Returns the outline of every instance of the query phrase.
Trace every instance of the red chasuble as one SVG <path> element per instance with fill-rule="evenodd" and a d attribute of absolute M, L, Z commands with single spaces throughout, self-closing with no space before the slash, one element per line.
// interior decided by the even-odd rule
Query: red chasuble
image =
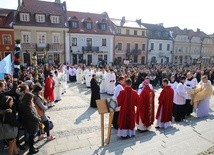
<path fill-rule="evenodd" d="M 148 127 L 152 125 L 154 121 L 154 99 L 155 95 L 153 89 L 152 91 L 148 85 L 146 88 L 145 86 L 140 95 L 140 97 L 137 107 L 136 119 L 136 123 L 139 124 L 139 117 L 140 117 L 142 122 L 144 125 L 144 126 Z"/>
<path fill-rule="evenodd" d="M 53 79 L 49 77 L 47 78 L 46 78 L 45 82 L 45 86 L 44 97 L 51 102 L 55 101 L 54 100 L 54 91 L 55 83 Z"/>
<path fill-rule="evenodd" d="M 118 121 L 118 128 L 121 129 L 129 129 L 133 130 L 135 127 L 135 106 L 137 106 L 137 104 L 139 97 L 136 91 L 134 90 L 130 87 L 125 87 L 125 89 L 120 92 L 117 98 L 118 104 L 118 106 L 122 107 L 120 109 L 120 111 Z"/>
<path fill-rule="evenodd" d="M 156 116 L 156 118 L 157 120 L 161 112 L 161 108 L 162 108 L 162 112 L 161 119 L 160 119 L 162 123 L 163 123 L 167 122 L 172 121 L 173 105 L 173 100 L 174 92 L 172 88 L 170 87 L 172 86 L 168 86 L 164 87 L 158 99 L 159 100 L 159 104 Z"/>

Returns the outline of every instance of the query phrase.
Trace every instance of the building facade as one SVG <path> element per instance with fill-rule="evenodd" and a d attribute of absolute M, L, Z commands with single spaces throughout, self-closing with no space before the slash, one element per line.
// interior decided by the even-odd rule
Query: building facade
<path fill-rule="evenodd" d="M 17 14 L 15 18 L 14 28 L 15 38 L 21 40 L 21 59 L 22 64 L 27 65 L 31 65 L 31 58 L 33 54 L 36 54 L 38 63 L 60 64 L 65 62 L 65 35 L 68 30 L 67 26 L 66 13 L 67 11 L 65 2 L 61 3 L 60 0 L 57 0 L 54 2 L 39 1 L 37 0 L 33 1 L 29 0 L 23 0 L 21 3 L 19 0 L 19 5 L 17 10 Z"/>
<path fill-rule="evenodd" d="M 146 58 L 147 52 L 147 40 L 146 29 L 145 27 L 141 25 L 141 21 L 136 20 L 136 21 L 125 20 L 125 16 L 121 19 L 111 19 L 113 25 L 115 30 L 114 47 L 114 63 L 118 65 L 120 65 L 124 63 L 124 62 L 139 65 L 143 65 L 147 63 L 147 56 Z"/>
<path fill-rule="evenodd" d="M 69 30 L 69 37 L 68 44 L 70 49 L 70 53 L 67 53 L 67 61 L 72 63 L 73 64 L 83 63 L 87 65 L 99 65 L 100 63 L 111 64 L 113 61 L 113 44 L 114 34 L 112 26 L 107 13 L 97 14 L 80 12 L 68 11 L 67 14 L 68 18 Z"/>
<path fill-rule="evenodd" d="M 164 28 L 162 24 L 152 24 L 142 23 L 143 26 L 147 28 L 148 44 L 148 64 L 156 63 L 163 64 L 168 64 L 172 63 L 172 59 L 173 41 L 168 30 Z"/>
<path fill-rule="evenodd" d="M 12 54 L 13 57 L 14 46 L 15 48 L 14 33 L 13 24 L 12 24 L 14 17 L 16 11 L 14 10 L 4 9 L 0 9 L 0 60 L 1 60 L 9 54 Z"/>
<path fill-rule="evenodd" d="M 174 65 L 189 64 L 189 65 L 198 63 L 205 64 L 213 63 L 214 59 L 214 43 L 212 38 L 203 32 L 198 29 L 194 32 L 193 30 L 183 29 L 183 30 L 178 27 L 172 27 L 167 29 L 170 30 L 170 31 L 174 39 L 173 61 Z"/>

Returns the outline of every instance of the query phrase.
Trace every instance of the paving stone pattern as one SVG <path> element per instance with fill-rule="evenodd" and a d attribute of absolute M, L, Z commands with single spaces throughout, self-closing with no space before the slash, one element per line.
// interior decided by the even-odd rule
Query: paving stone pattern
<path fill-rule="evenodd" d="M 214 154 L 214 98 L 212 95 L 210 114 L 208 118 L 199 119 L 192 116 L 188 118 L 183 122 L 179 123 L 174 123 L 172 128 L 158 130 L 153 127 L 149 132 L 143 133 L 136 131 L 136 136 L 132 138 L 123 140 L 116 135 L 118 131 L 112 129 L 111 143 L 100 148 L 101 139 L 100 136 L 100 116 L 97 111 L 98 110 L 89 107 L 90 99 L 90 89 L 85 88 L 85 85 L 69 84 L 67 92 L 63 97 L 62 101 L 56 104 L 53 108 L 48 110 L 47 112 L 54 124 L 54 129 L 50 132 L 55 135 L 56 135 L 57 139 L 47 143 L 45 140 L 38 142 L 35 145 L 40 148 L 39 155 L 81 155 L 112 154 L 116 155 L 121 154 L 130 155 L 128 154 L 141 155 L 147 154 L 160 155 L 192 155 L 199 154 L 201 155 Z M 155 98 L 156 102 L 156 110 L 157 108 L 157 100 L 161 90 L 160 88 L 156 88 Z M 107 135 L 107 130 L 108 116 L 106 113 L 105 118 L 105 138 Z M 112 97 L 102 93 L 101 98 L 107 98 Z M 0 155 L 6 154 L 6 151 L 1 150 Z M 20 154 L 27 154 L 28 151 L 22 152 L 21 150 Z"/>

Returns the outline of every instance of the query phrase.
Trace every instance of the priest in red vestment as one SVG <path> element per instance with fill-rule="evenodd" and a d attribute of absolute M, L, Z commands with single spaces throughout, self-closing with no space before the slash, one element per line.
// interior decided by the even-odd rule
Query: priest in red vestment
<path fill-rule="evenodd" d="M 52 107 L 53 106 L 54 98 L 54 91 L 55 83 L 53 79 L 53 74 L 49 74 L 47 78 L 45 80 L 45 87 L 44 94 L 45 100 L 46 98 L 49 102 L 49 107 Z"/>
<path fill-rule="evenodd" d="M 173 102 L 174 92 L 170 85 L 168 85 L 168 81 L 165 77 L 162 82 L 163 88 L 162 92 L 160 94 L 159 99 L 158 97 L 159 104 L 156 116 L 157 122 L 156 128 L 166 128 L 171 126 L 173 111 Z"/>
<path fill-rule="evenodd" d="M 148 131 L 151 127 L 154 121 L 154 99 L 155 95 L 153 90 L 149 87 L 149 81 L 147 80 L 146 79 L 143 83 L 143 89 L 140 95 L 140 98 L 137 106 L 136 119 L 137 129 L 141 131 Z"/>
<path fill-rule="evenodd" d="M 119 108 L 120 106 L 120 111 L 118 121 L 118 136 L 125 138 L 127 137 L 131 137 L 135 135 L 135 106 L 137 106 L 137 104 L 139 97 L 136 91 L 131 88 L 132 83 L 131 79 L 127 79 L 126 82 L 126 86 L 124 90 L 121 90 L 117 98 L 118 104 Z"/>

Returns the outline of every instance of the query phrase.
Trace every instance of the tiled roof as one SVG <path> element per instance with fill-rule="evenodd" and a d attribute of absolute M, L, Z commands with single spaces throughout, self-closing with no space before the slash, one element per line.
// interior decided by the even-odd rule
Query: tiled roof
<path fill-rule="evenodd" d="M 59 28 L 67 27 L 66 14 L 66 3 L 61 3 L 51 2 L 36 0 L 23 0 L 21 5 L 18 9 L 18 13 L 16 18 L 15 25 L 32 26 L 51 27 L 61 27 Z M 19 14 L 20 13 L 30 13 L 30 22 L 24 22 L 20 21 Z M 47 17 L 44 19 L 46 19 L 44 23 L 40 23 L 36 22 L 35 15 L 38 14 L 43 14 Z M 50 15 L 55 15 L 60 17 L 60 23 L 58 24 L 54 24 L 50 22 Z"/>
<path fill-rule="evenodd" d="M 144 29 L 146 28 L 142 25 L 138 24 L 138 22 L 137 21 L 125 20 L 125 22 L 121 23 L 121 19 L 117 19 L 111 18 L 111 20 L 113 23 L 115 25 L 119 27 L 135 28 L 136 28 L 140 29 L 142 29 L 140 28 Z"/>
<path fill-rule="evenodd" d="M 8 9 L 4 9 L 0 8 L 0 28 L 13 28 L 13 22 L 16 11 L 17 10 Z"/>
<path fill-rule="evenodd" d="M 169 30 L 165 29 L 167 28 L 164 28 L 162 24 L 154 24 L 142 23 L 142 25 L 148 29 L 148 33 L 147 35 L 149 39 L 153 39 L 164 40 L 172 40 L 172 36 L 170 35 Z"/>
<path fill-rule="evenodd" d="M 114 33 L 114 29 L 109 18 L 107 13 L 103 12 L 105 13 L 100 14 L 92 13 L 78 12 L 72 11 L 68 11 L 67 14 L 68 21 L 73 20 L 78 21 L 78 27 L 76 28 L 69 28 L 69 32 L 72 33 L 79 33 L 92 34 L 96 34 L 113 35 Z M 92 29 L 86 29 L 84 23 L 86 22 L 88 21 L 92 22 Z M 99 27 L 99 23 L 106 23 L 107 25 L 107 29 L 105 30 L 101 30 Z"/>
<path fill-rule="evenodd" d="M 167 28 L 168 30 L 174 32 L 172 33 L 174 38 L 175 37 L 177 36 L 175 35 L 187 35 L 190 40 L 193 36 L 200 37 L 202 39 L 206 38 L 210 38 L 210 36 L 209 36 L 199 29 L 196 31 L 191 30 L 193 29 L 183 29 L 183 30 L 176 26 L 177 27 L 171 27 Z"/>

